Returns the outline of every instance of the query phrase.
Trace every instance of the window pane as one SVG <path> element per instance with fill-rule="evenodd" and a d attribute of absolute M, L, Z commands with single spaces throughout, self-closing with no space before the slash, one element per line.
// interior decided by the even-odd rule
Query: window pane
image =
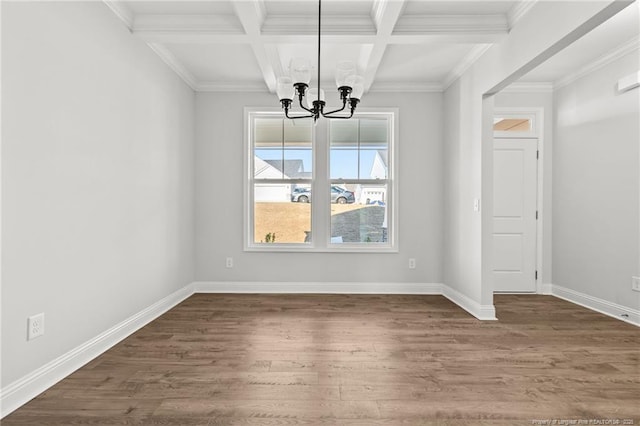
<path fill-rule="evenodd" d="M 300 200 L 300 202 L 291 202 L 292 191 L 296 191 L 295 185 L 287 184 L 254 184 L 254 243 L 262 244 L 283 243 L 305 243 L 310 241 L 311 229 L 311 203 Z"/>
<path fill-rule="evenodd" d="M 381 149 L 386 149 L 388 142 L 388 121 L 385 119 L 360 119 L 360 148 Z"/>
<path fill-rule="evenodd" d="M 346 185 L 331 185 L 332 196 L 331 213 L 331 243 L 335 244 L 346 243 L 387 243 L 387 184 L 348 184 Z M 342 197 L 347 201 L 341 201 Z"/>
<path fill-rule="evenodd" d="M 330 131 L 331 149 L 343 147 L 352 148 L 357 145 L 359 126 L 359 119 L 351 119 L 349 120 L 331 120 Z"/>
<path fill-rule="evenodd" d="M 527 118 L 517 118 L 495 117 L 494 120 L 494 125 L 493 130 L 496 131 L 519 132 L 530 132 L 532 129 L 532 123 L 531 119 Z"/>
<path fill-rule="evenodd" d="M 283 135 L 283 120 L 280 118 L 256 118 L 254 121 L 254 146 L 256 149 L 267 148 L 276 148 L 278 149 L 282 147 Z"/>
<path fill-rule="evenodd" d="M 345 122 L 338 120 L 331 120 L 330 179 L 386 179 L 388 175 L 387 157 L 388 147 L 388 120 L 368 118 L 352 120 Z"/>
<path fill-rule="evenodd" d="M 305 178 L 309 180 L 312 176 L 312 167 L 313 163 L 312 150 L 312 120 L 284 120 L 284 150 L 283 155 L 284 161 L 283 170 L 286 178 L 295 179 Z"/>
<path fill-rule="evenodd" d="M 281 118 L 256 118 L 254 122 L 254 179 L 286 179 L 311 178 L 312 168 L 312 126 L 308 119 L 300 123 L 295 123 L 290 120 L 285 121 Z"/>
<path fill-rule="evenodd" d="M 333 149 L 332 147 L 330 154 L 330 179 L 358 179 L 358 149 Z"/>
<path fill-rule="evenodd" d="M 360 179 L 388 179 L 388 150 L 386 149 L 372 150 L 369 149 L 360 151 Z"/>

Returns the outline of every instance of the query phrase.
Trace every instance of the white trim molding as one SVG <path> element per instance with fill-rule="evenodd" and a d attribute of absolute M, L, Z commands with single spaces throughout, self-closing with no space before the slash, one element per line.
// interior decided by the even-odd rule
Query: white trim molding
<path fill-rule="evenodd" d="M 512 29 L 517 23 L 523 17 L 528 13 L 538 0 L 521 0 L 514 5 L 507 13 L 507 20 L 509 25 L 509 29 Z"/>
<path fill-rule="evenodd" d="M 427 295 L 442 295 L 442 284 L 438 283 L 383 283 L 361 282 L 212 282 L 207 281 L 193 283 L 194 293 L 250 293 L 257 294 L 261 293 L 268 294 L 278 293 L 287 294 L 404 294 Z"/>
<path fill-rule="evenodd" d="M 445 78 L 442 83 L 443 90 L 445 90 L 459 78 L 493 45 L 491 44 L 480 44 L 482 45 L 475 46 L 448 74 Z"/>
<path fill-rule="evenodd" d="M 0 418 L 4 417 L 86 364 L 195 293 L 239 293 L 326 294 L 395 294 L 442 295 L 475 317 L 480 320 L 497 320 L 494 305 L 483 305 L 454 289 L 441 283 L 384 283 L 362 282 L 223 282 L 201 281 L 194 282 L 175 292 L 86 342 L 5 387 L 0 390 Z M 549 294 L 634 325 L 640 326 L 640 311 L 626 307 L 553 284 L 542 284 L 542 294 Z"/>
<path fill-rule="evenodd" d="M 511 84 L 501 91 L 500 93 L 553 93 L 554 88 L 553 83 L 549 82 L 516 82 Z"/>
<path fill-rule="evenodd" d="M 629 54 L 640 50 L 640 36 L 636 36 L 592 62 L 580 68 L 580 70 L 562 78 L 554 83 L 554 90 L 564 87 L 596 71 Z"/>
<path fill-rule="evenodd" d="M 580 292 L 568 288 L 553 284 L 548 284 L 551 290 L 550 294 L 559 298 L 584 307 L 611 317 L 640 327 L 640 310 L 634 309 L 624 306 Z"/>
<path fill-rule="evenodd" d="M 412 82 L 374 82 L 369 89 L 368 92 L 389 92 L 393 93 L 402 92 L 409 92 L 438 93 L 443 92 L 444 88 L 441 84 L 425 82 L 414 81 Z"/>
<path fill-rule="evenodd" d="M 3 418 L 89 362 L 166 312 L 193 294 L 193 284 L 184 287 L 93 338 L 10 384 L 0 390 L 0 418 Z"/>
<path fill-rule="evenodd" d="M 160 59 L 165 62 L 192 90 L 197 91 L 198 81 L 183 65 L 164 45 L 156 43 L 148 43 L 148 45 L 160 58 Z"/>
<path fill-rule="evenodd" d="M 103 2 L 122 22 L 126 26 L 129 31 L 132 31 L 134 22 L 134 15 L 130 8 L 122 2 L 118 0 L 103 0 Z"/>
<path fill-rule="evenodd" d="M 442 295 L 460 307 L 475 317 L 480 320 L 497 320 L 495 313 L 495 309 L 494 305 L 482 305 L 467 296 L 448 286 L 444 285 L 442 287 Z"/>

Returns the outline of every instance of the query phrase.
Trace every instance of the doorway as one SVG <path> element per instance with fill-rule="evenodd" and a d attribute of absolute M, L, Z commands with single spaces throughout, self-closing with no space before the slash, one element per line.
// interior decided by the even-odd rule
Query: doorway
<path fill-rule="evenodd" d="M 494 121 L 493 166 L 493 263 L 492 274 L 495 292 L 512 293 L 537 293 L 537 242 L 538 238 L 537 223 L 539 215 L 538 208 L 538 165 L 539 157 L 536 114 L 496 114 Z"/>

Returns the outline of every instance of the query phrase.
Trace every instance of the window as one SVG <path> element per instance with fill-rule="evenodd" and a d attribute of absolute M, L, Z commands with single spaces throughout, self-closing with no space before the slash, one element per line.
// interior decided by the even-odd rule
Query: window
<path fill-rule="evenodd" d="M 395 182 L 393 178 L 394 112 L 378 113 L 361 113 L 349 120 L 321 119 L 315 126 L 311 119 L 291 120 L 284 118 L 281 112 L 248 111 L 246 115 L 246 129 L 247 153 L 246 170 L 245 249 L 275 251 L 395 251 L 395 210 L 398 204 L 394 202 Z"/>
<path fill-rule="evenodd" d="M 308 244 L 310 240 L 311 224 L 310 189 L 312 181 L 313 160 L 312 123 L 308 120 L 293 121 L 277 116 L 255 117 L 252 121 L 252 151 L 251 155 L 253 204 L 252 212 L 253 222 L 251 244 Z"/>
<path fill-rule="evenodd" d="M 388 242 L 388 214 L 389 190 L 388 186 L 389 168 L 389 121 L 385 116 L 344 120 L 330 120 L 330 155 L 329 159 L 330 171 L 331 201 L 338 204 L 331 206 L 331 244 L 384 244 Z"/>
<path fill-rule="evenodd" d="M 537 125 L 536 114 L 528 111 L 519 112 L 510 111 L 502 111 L 504 110 L 496 107 L 493 123 L 494 136 L 499 137 L 534 137 L 537 131 Z"/>

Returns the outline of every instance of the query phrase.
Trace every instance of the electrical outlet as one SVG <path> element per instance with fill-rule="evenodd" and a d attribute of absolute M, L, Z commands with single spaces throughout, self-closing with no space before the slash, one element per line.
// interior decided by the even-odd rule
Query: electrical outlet
<path fill-rule="evenodd" d="M 226 260 L 226 268 L 233 268 L 233 258 L 231 257 L 227 257 Z"/>
<path fill-rule="evenodd" d="M 31 340 L 43 335 L 44 333 L 44 312 L 39 314 L 35 315 L 28 318 L 28 331 L 27 340 Z"/>
<path fill-rule="evenodd" d="M 409 266 L 408 264 L 409 269 L 415 269 L 416 267 L 416 259 L 414 258 L 409 258 Z"/>
<path fill-rule="evenodd" d="M 632 277 L 632 290 L 635 291 L 640 292 L 640 277 Z"/>

